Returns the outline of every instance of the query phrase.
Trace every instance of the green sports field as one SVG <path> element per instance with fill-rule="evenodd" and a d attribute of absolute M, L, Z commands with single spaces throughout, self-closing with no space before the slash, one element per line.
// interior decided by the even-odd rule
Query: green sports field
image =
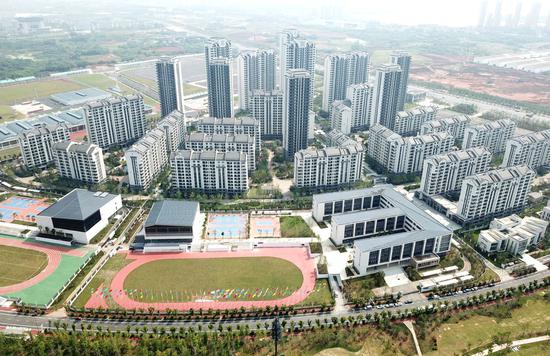
<path fill-rule="evenodd" d="M 231 300 L 268 300 L 281 299 L 295 291 L 302 285 L 303 277 L 299 268 L 290 262 L 282 259 L 271 257 L 244 257 L 242 258 L 184 259 L 160 260 L 147 263 L 137 268 L 129 274 L 124 283 L 124 289 L 139 292 L 129 293 L 130 297 L 141 302 L 162 302 L 173 301 L 180 302 L 191 301 L 203 295 L 208 298 L 212 296 L 211 292 L 220 290 L 229 291 L 244 291 L 240 293 L 232 293 Z M 269 293 L 277 289 L 278 293 Z"/>
<path fill-rule="evenodd" d="M 0 287 L 16 284 L 32 278 L 42 271 L 47 266 L 48 260 L 47 255 L 39 251 L 32 250 L 9 246 L 0 245 Z"/>

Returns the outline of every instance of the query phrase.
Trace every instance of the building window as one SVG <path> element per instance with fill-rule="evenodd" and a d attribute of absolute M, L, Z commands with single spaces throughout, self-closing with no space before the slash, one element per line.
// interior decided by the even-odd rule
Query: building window
<path fill-rule="evenodd" d="M 415 245 L 414 252 L 414 256 L 418 256 L 423 254 L 424 242 L 425 241 L 417 241 Z"/>
<path fill-rule="evenodd" d="M 354 206 L 353 210 L 361 210 L 362 200 L 361 198 L 356 198 L 358 199 L 354 199 Z"/>
<path fill-rule="evenodd" d="M 392 251 L 392 255 L 391 259 L 392 261 L 399 260 L 401 256 L 402 246 L 403 245 L 396 245 L 398 246 L 394 246 Z"/>
<path fill-rule="evenodd" d="M 357 223 L 355 226 L 355 236 L 362 236 L 364 232 L 365 223 Z"/>
<path fill-rule="evenodd" d="M 405 221 L 405 216 L 398 216 L 397 219 L 395 228 L 396 230 L 401 229 L 403 229 Z"/>
<path fill-rule="evenodd" d="M 352 211 L 353 201 L 351 200 L 346 200 L 344 206 L 344 212 L 348 212 Z"/>
<path fill-rule="evenodd" d="M 412 256 L 413 243 L 408 243 L 404 245 L 402 259 L 409 258 Z"/>
<path fill-rule="evenodd" d="M 376 223 L 376 231 L 377 233 L 385 230 L 385 219 L 378 219 Z"/>
<path fill-rule="evenodd" d="M 386 249 L 382 249 L 381 253 L 380 262 L 381 263 L 389 262 L 390 255 L 391 249 L 392 248 L 384 248 Z"/>
<path fill-rule="evenodd" d="M 366 229 L 365 234 L 370 234 L 374 233 L 374 228 L 375 222 L 373 221 L 368 221 L 366 224 Z"/>
<path fill-rule="evenodd" d="M 338 201 L 334 203 L 334 214 L 342 213 L 342 207 L 343 205 L 342 201 Z"/>
<path fill-rule="evenodd" d="M 377 250 L 375 251 L 371 251 L 369 254 L 369 265 L 373 265 L 378 264 L 379 252 L 381 251 Z"/>
<path fill-rule="evenodd" d="M 366 210 L 371 208 L 371 197 L 365 197 L 363 200 L 363 209 Z"/>
<path fill-rule="evenodd" d="M 391 231 L 395 230 L 394 229 L 395 222 L 395 218 L 393 217 L 391 217 L 387 219 L 386 228 L 386 230 Z"/>
<path fill-rule="evenodd" d="M 376 208 L 380 206 L 380 196 L 375 196 L 373 197 L 372 206 L 374 208 Z"/>
<path fill-rule="evenodd" d="M 435 238 L 431 238 L 427 240 L 426 239 L 426 244 L 424 253 L 432 253 L 434 250 Z"/>
<path fill-rule="evenodd" d="M 348 238 L 353 237 L 353 234 L 354 228 L 353 224 L 349 224 L 351 225 L 346 225 L 345 228 L 344 234 L 344 238 Z"/>
<path fill-rule="evenodd" d="M 441 238 L 439 246 L 439 252 L 442 252 L 447 251 L 450 249 L 451 235 L 446 235 Z"/>
<path fill-rule="evenodd" d="M 324 208 L 324 215 L 332 215 L 333 204 L 332 202 L 330 203 L 325 203 Z"/>

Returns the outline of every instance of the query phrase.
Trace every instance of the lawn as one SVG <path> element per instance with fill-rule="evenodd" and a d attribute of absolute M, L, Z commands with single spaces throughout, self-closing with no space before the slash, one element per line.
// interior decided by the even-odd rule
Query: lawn
<path fill-rule="evenodd" d="M 77 83 L 90 87 L 95 87 L 103 90 L 107 90 L 111 88 L 116 86 L 116 82 L 110 78 L 102 74 L 76 74 L 78 75 L 73 75 L 69 78 Z"/>
<path fill-rule="evenodd" d="M 83 86 L 77 83 L 63 79 L 44 79 L 46 80 L 34 81 L 29 83 L 25 83 L 0 87 L 0 104 L 11 105 L 24 101 L 46 97 L 56 93 L 77 90 L 82 88 Z"/>
<path fill-rule="evenodd" d="M 469 350 L 486 345 L 489 347 L 494 336 L 508 334 L 511 340 L 524 338 L 523 333 L 527 332 L 531 333 L 547 331 L 550 327 L 550 302 L 542 297 L 529 297 L 524 305 L 511 311 L 511 317 L 498 319 L 494 317 L 480 315 L 476 315 L 466 319 L 442 324 L 433 331 L 428 339 L 435 337 L 437 340 L 438 349 L 434 352 L 428 352 L 425 349 L 427 355 L 451 355 L 458 352 L 462 353 L 465 348 Z"/>
<path fill-rule="evenodd" d="M 21 155 L 21 152 L 19 147 L 11 147 L 13 148 L 3 149 L 5 150 L 0 150 L 0 160 L 4 160 L 13 158 Z"/>
<path fill-rule="evenodd" d="M 149 78 L 139 74 L 139 68 L 136 72 L 136 70 L 128 70 L 121 73 L 124 76 L 128 78 L 146 86 L 152 89 L 156 90 L 158 89 L 158 85 L 156 80 Z"/>
<path fill-rule="evenodd" d="M 280 299 L 289 295 L 303 284 L 303 276 L 298 267 L 286 260 L 270 257 L 245 257 L 241 258 L 184 259 L 173 259 L 153 261 L 139 267 L 129 274 L 124 283 L 124 289 L 145 291 L 135 298 L 145 302 L 174 301 L 191 301 L 202 295 L 210 299 L 210 292 L 220 290 L 230 291 L 247 290 L 235 298 L 231 296 L 231 300 L 271 300 Z M 274 295 L 266 291 L 279 289 L 288 292 Z M 251 295 L 265 291 L 265 295 Z"/>
<path fill-rule="evenodd" d="M 208 90 L 205 88 L 199 87 L 188 83 L 184 83 L 184 88 L 183 86 L 184 94 L 186 96 L 195 94 L 203 92 L 205 92 Z"/>
<path fill-rule="evenodd" d="M 0 105 L 0 124 L 2 124 L 18 119 L 23 118 L 24 116 L 13 109 L 8 105 Z"/>
<path fill-rule="evenodd" d="M 541 342 L 530 344 L 524 345 L 519 347 L 519 351 L 512 353 L 516 356 L 520 356 L 543 355 L 549 355 L 550 353 L 550 341 L 545 341 L 547 342 Z"/>
<path fill-rule="evenodd" d="M 330 289 L 329 284 L 327 279 L 320 279 L 316 281 L 316 282 L 314 291 L 308 296 L 305 300 L 298 304 L 300 306 L 321 306 L 323 305 L 328 306 L 334 304 L 334 300 L 332 296 L 332 293 Z"/>
<path fill-rule="evenodd" d="M 35 276 L 43 270 L 47 266 L 48 260 L 47 255 L 43 252 L 15 247 L 0 245 L 0 287 L 16 284 L 27 280 Z"/>
<path fill-rule="evenodd" d="M 126 254 L 116 254 L 110 258 L 88 285 L 82 293 L 77 298 L 72 305 L 77 308 L 83 308 L 90 297 L 95 290 L 101 285 L 110 286 L 111 282 L 113 278 L 121 269 L 132 261 L 127 259 L 126 258 Z M 111 300 L 107 299 L 108 305 Z M 113 307 L 117 306 L 114 303 L 112 306 Z"/>
<path fill-rule="evenodd" d="M 285 216 L 280 218 L 281 232 L 282 237 L 287 237 L 291 238 L 298 237 L 314 237 L 315 235 L 313 232 L 303 219 L 302 217 L 298 216 Z"/>
<path fill-rule="evenodd" d="M 350 279 L 343 281 L 343 291 L 349 302 L 354 303 L 366 303 L 370 299 L 374 297 L 374 292 L 373 294 L 372 289 L 380 287 L 385 286 L 385 282 L 384 277 L 382 273 L 377 273 L 366 276 L 357 278 Z"/>

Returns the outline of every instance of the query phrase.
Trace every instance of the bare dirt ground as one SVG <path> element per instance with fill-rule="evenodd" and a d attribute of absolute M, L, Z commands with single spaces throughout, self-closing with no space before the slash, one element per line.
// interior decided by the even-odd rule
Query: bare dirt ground
<path fill-rule="evenodd" d="M 437 55 L 423 55 L 431 60 L 431 63 L 413 66 L 411 73 L 411 79 L 436 83 L 501 97 L 512 100 L 523 101 L 538 104 L 547 104 L 550 100 L 550 75 L 537 74 L 473 63 L 465 57 L 449 57 Z"/>

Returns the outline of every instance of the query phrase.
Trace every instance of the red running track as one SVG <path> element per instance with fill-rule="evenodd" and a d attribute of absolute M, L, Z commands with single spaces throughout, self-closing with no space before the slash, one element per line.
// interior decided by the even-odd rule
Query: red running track
<path fill-rule="evenodd" d="M 42 271 L 32 278 L 22 282 L 8 286 L 0 287 L 0 295 L 18 292 L 34 285 L 42 281 L 52 274 L 57 268 L 61 259 L 61 251 L 57 247 L 53 248 L 42 246 L 36 243 L 28 243 L 24 241 L 16 240 L 12 239 L 0 238 L 0 245 L 10 246 L 39 251 L 44 253 L 47 255 L 48 261 L 47 265 Z"/>
<path fill-rule="evenodd" d="M 175 309 L 179 310 L 200 309 L 238 309 L 242 307 L 247 308 L 262 308 L 269 306 L 295 305 L 306 299 L 309 294 L 314 290 L 316 278 L 314 259 L 309 256 L 306 248 L 266 248 L 255 250 L 251 252 L 219 252 L 185 253 L 147 254 L 128 254 L 127 258 L 135 260 L 127 265 L 113 278 L 110 289 L 117 292 L 112 295 L 113 300 L 124 309 L 146 309 L 152 306 L 157 310 Z M 131 272 L 140 266 L 153 261 L 169 259 L 230 258 L 237 258 L 240 257 L 277 257 L 292 262 L 301 270 L 303 277 L 302 286 L 290 296 L 277 300 L 255 301 L 229 301 L 179 302 L 147 303 L 131 300 L 124 291 L 124 281 Z M 105 301 L 96 301 L 97 305 L 90 305 L 90 307 L 99 307 Z"/>

